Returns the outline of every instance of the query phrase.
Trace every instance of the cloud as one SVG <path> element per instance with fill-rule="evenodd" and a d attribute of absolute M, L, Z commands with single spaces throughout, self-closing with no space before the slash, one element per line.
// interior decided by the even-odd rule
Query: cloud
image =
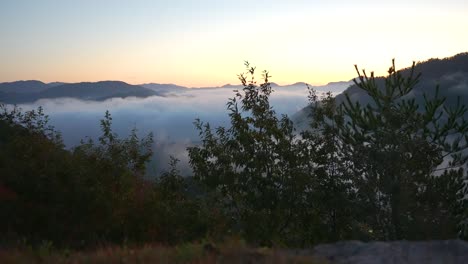
<path fill-rule="evenodd" d="M 113 129 L 119 136 L 124 137 L 128 135 L 132 128 L 137 128 L 140 136 L 153 132 L 155 137 L 155 163 L 157 172 L 165 168 L 171 154 L 181 160 L 180 164 L 184 171 L 188 172 L 188 158 L 185 148 L 199 141 L 198 132 L 193 125 L 194 119 L 199 118 L 205 122 L 209 122 L 213 127 L 222 126 L 229 126 L 228 112 L 225 107 L 229 98 L 234 96 L 233 90 L 228 88 L 217 88 L 215 89 L 191 89 L 185 92 L 181 92 L 169 97 L 162 97 L 156 96 L 144 98 L 115 98 L 100 102 L 94 101 L 86 101 L 68 98 L 50 99 L 43 99 L 31 104 L 18 105 L 25 110 L 35 109 L 39 106 L 43 107 L 45 112 L 50 118 L 51 124 L 62 133 L 65 144 L 70 148 L 78 144 L 82 138 L 88 137 L 96 139 L 100 134 L 99 120 L 103 118 L 105 111 L 109 110 L 113 118 Z M 277 113 L 291 115 L 307 105 L 307 92 L 305 86 L 277 87 L 271 97 L 271 102 Z"/>

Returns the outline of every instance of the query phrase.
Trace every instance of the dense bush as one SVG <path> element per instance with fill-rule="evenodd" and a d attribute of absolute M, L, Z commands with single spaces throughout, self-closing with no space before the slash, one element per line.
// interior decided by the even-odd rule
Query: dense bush
<path fill-rule="evenodd" d="M 369 78 L 364 71 L 354 83 L 372 99 L 368 105 L 363 106 L 349 98 L 342 105 L 336 105 L 330 94 L 321 100 L 311 90 L 312 120 L 309 131 L 295 133 L 290 119 L 286 116 L 279 118 L 270 105 L 268 100 L 272 90 L 268 80 L 268 74 L 264 72 L 264 83 L 257 85 L 254 79 L 255 68 L 247 65 L 249 82 L 244 74 L 239 76 L 245 88 L 227 103 L 232 127 L 212 129 L 207 123 L 196 122 L 202 141 L 201 145 L 189 149 L 190 162 L 194 170 L 195 178 L 222 197 L 217 204 L 232 221 L 232 227 L 249 240 L 264 244 L 281 243 L 297 246 L 344 239 L 384 240 L 403 239 L 445 239 L 466 235 L 467 208 L 465 198 L 467 194 L 466 179 L 468 124 L 464 119 L 467 108 L 460 102 L 453 107 L 444 105 L 445 99 L 438 96 L 437 87 L 434 99 L 424 95 L 424 103 L 420 105 L 409 95 L 419 80 L 419 75 L 414 75 L 414 65 L 409 76 L 405 77 L 392 66 L 383 87 L 379 87 L 372 73 Z"/>
<path fill-rule="evenodd" d="M 22 112 L 17 108 L 11 109 L 1 106 L 0 125 L 0 205 L 2 242 L 7 243 L 20 239 L 33 244 L 40 243 L 44 240 L 51 241 L 57 245 L 66 245 L 75 247 L 90 246 L 100 243 L 149 242 L 174 243 L 204 237 L 207 226 L 201 212 L 204 208 L 198 205 L 197 200 L 191 200 L 187 190 L 183 188 L 185 180 L 172 171 L 164 175 L 158 182 L 143 178 L 145 167 L 152 154 L 152 134 L 140 140 L 134 129 L 128 138 L 121 139 L 111 130 L 112 118 L 107 111 L 105 117 L 101 122 L 102 134 L 97 143 L 88 140 L 70 151 L 64 150 L 60 135 L 51 127 L 47 125 L 47 119 L 42 110 Z M 169 185 L 165 182 L 177 177 L 178 181 Z"/>
<path fill-rule="evenodd" d="M 254 78 L 254 68 L 248 66 L 248 74 L 239 76 L 245 88 L 227 103 L 232 126 L 227 129 L 219 126 L 214 133 L 209 125 L 197 121 L 196 125 L 202 137 L 202 145 L 189 148 L 190 161 L 194 171 L 195 178 L 220 195 L 219 206 L 231 221 L 232 229 L 251 241 L 269 244 L 275 240 L 280 241 L 286 237 L 292 241 L 300 241 L 305 237 L 296 232 L 305 232 L 311 225 L 300 222 L 306 217 L 311 218 L 314 212 L 309 210 L 308 200 L 315 174 L 314 169 L 306 165 L 308 158 L 302 151 L 303 146 L 294 131 L 292 122 L 285 116 L 279 118 L 270 105 L 268 99 L 272 90 L 268 80 L 268 73 L 264 72 L 264 83 L 257 87 Z"/>
<path fill-rule="evenodd" d="M 339 111 L 348 120 L 339 127 L 344 153 L 351 158 L 353 181 L 356 188 L 357 204 L 356 210 L 361 212 L 359 221 L 366 224 L 372 232 L 370 239 L 443 239 L 456 237 L 457 231 L 463 231 L 456 225 L 468 216 L 460 214 L 464 205 L 462 201 L 466 192 L 463 180 L 466 176 L 467 154 L 468 124 L 464 119 L 467 108 L 460 101 L 454 106 L 444 105 L 445 98 L 440 98 L 437 86 L 434 97 L 424 95 L 423 103 L 419 104 L 410 94 L 419 81 L 420 75 L 414 73 L 415 64 L 407 77 L 396 71 L 394 62 L 389 70 L 389 74 L 383 87 L 378 86 L 372 73 L 369 78 L 364 70 L 361 74 L 356 66 L 359 77 L 354 83 L 371 97 L 372 101 L 366 107 L 354 102 L 348 97 Z"/>

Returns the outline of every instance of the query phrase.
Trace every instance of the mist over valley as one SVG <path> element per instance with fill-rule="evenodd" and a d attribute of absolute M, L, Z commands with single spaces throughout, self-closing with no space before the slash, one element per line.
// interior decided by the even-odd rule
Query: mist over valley
<path fill-rule="evenodd" d="M 0 83 L 0 101 L 12 107 L 14 103 L 25 110 L 33 110 L 41 106 L 50 118 L 50 122 L 62 135 L 66 148 L 72 148 L 88 137 L 96 140 L 101 133 L 99 122 L 104 116 L 105 111 L 109 110 L 113 118 L 113 129 L 119 136 L 126 137 L 134 127 L 138 130 L 138 135 L 143 136 L 153 132 L 155 138 L 154 147 L 155 154 L 149 168 L 149 174 L 156 175 L 166 170 L 171 156 L 180 160 L 179 167 L 184 174 L 190 174 L 186 148 L 199 143 L 200 138 L 193 124 L 196 118 L 209 123 L 214 128 L 220 126 L 229 127 L 229 119 L 226 105 L 227 101 L 235 95 L 235 91 L 244 89 L 241 85 L 233 85 L 229 84 L 219 87 L 190 88 L 173 84 L 150 83 L 138 85 L 132 85 L 118 81 L 104 81 L 92 83 L 66 83 L 56 82 L 47 84 L 39 81 L 18 81 L 7 83 Z M 440 95 L 447 97 L 446 105 L 455 105 L 459 97 L 462 102 L 468 102 L 468 55 L 463 53 L 453 57 L 444 59 L 432 59 L 416 65 L 416 73 L 423 72 L 420 82 L 409 96 L 422 103 L 423 95 L 434 96 L 435 86 L 440 85 Z M 288 115 L 293 121 L 298 131 L 308 129 L 310 118 L 308 95 L 308 84 L 301 82 L 282 86 L 272 82 L 273 93 L 270 98 L 270 103 L 278 115 Z M 359 102 L 365 106 L 371 98 L 351 81 L 331 82 L 322 86 L 309 86 L 317 91 L 319 97 L 330 91 L 335 97 L 338 104 L 345 102 L 347 93 L 352 102 Z M 384 87 L 383 78 L 377 78 L 380 88 Z M 409 68 L 402 70 L 403 75 L 409 75 Z"/>
<path fill-rule="evenodd" d="M 193 124 L 196 118 L 209 123 L 212 127 L 229 126 L 229 120 L 226 107 L 227 100 L 235 95 L 234 90 L 242 90 L 242 85 L 225 85 L 220 87 L 191 88 L 170 84 L 158 84 L 154 83 L 139 85 L 129 85 L 123 82 L 111 81 L 92 83 L 83 83 L 69 84 L 55 83 L 47 84 L 37 81 L 20 81 L 0 84 L 0 93 L 4 93 L 2 100 L 11 107 L 15 103 L 24 110 L 33 110 L 41 106 L 50 118 L 50 124 L 62 133 L 63 139 L 68 149 L 78 145 L 83 138 L 88 137 L 96 140 L 101 133 L 99 122 L 103 117 L 106 110 L 111 112 L 113 120 L 113 129 L 118 135 L 123 137 L 128 135 L 132 128 L 136 128 L 140 137 L 152 132 L 155 137 L 154 149 L 155 154 L 149 168 L 149 174 L 158 174 L 166 169 L 171 155 L 180 160 L 180 170 L 186 174 L 190 174 L 186 147 L 199 143 L 199 136 Z M 272 90 L 271 103 L 278 115 L 285 114 L 290 116 L 308 105 L 307 93 L 307 83 L 297 83 L 281 86 L 271 82 Z M 329 91 L 338 95 L 353 83 L 351 81 L 331 83 L 323 86 L 312 86 L 320 95 Z"/>

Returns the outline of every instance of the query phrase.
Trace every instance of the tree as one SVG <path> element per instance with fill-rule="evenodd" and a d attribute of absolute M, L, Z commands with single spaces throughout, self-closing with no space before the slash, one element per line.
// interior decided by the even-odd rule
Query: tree
<path fill-rule="evenodd" d="M 186 241 L 190 241 L 205 236 L 211 226 L 208 224 L 215 225 L 216 223 L 209 221 L 212 220 L 211 215 L 201 198 L 191 193 L 188 179 L 181 176 L 177 166 L 178 160 L 171 156 L 170 159 L 170 169 L 162 174 L 157 180 L 155 184 L 155 193 L 157 203 L 153 204 L 157 213 L 157 217 L 154 221 L 158 223 L 159 228 L 158 233 L 159 239 L 170 244 L 174 244 Z"/>
<path fill-rule="evenodd" d="M 71 151 L 65 150 L 60 135 L 48 122 L 48 118 L 41 108 L 24 112 L 18 107 L 9 108 L 0 104 L 0 188 L 9 193 L 8 199 L 0 198 L 1 224 L 2 244 L 18 238 L 26 238 L 31 245 L 45 240 L 52 241 L 58 245 L 83 246 L 84 241 L 88 247 L 97 242 L 119 242 L 137 237 L 149 229 L 150 224 L 143 227 L 140 233 L 136 232 L 138 222 L 131 222 L 133 214 L 145 215 L 143 211 L 137 212 L 143 202 L 148 201 L 151 188 L 147 188 L 148 182 L 141 177 L 144 173 L 144 167 L 151 154 L 151 136 L 138 140 L 135 129 L 127 139 L 120 139 L 111 131 L 111 117 L 108 112 L 102 122 L 103 134 L 97 147 L 91 140 Z"/>
<path fill-rule="evenodd" d="M 78 146 L 73 149 L 74 169 L 72 173 L 76 174 L 81 184 L 85 187 L 83 191 L 87 193 L 85 211 L 93 227 L 83 227 L 98 240 L 120 242 L 142 236 L 141 232 L 146 232 L 145 228 L 139 227 L 139 221 L 134 215 L 143 215 L 146 203 L 151 203 L 152 184 L 144 179 L 146 165 L 153 153 L 152 147 L 153 137 L 151 133 L 141 139 L 137 135 L 137 130 L 133 129 L 127 138 L 121 138 L 112 131 L 112 116 L 107 110 L 104 117 L 100 122 L 102 133 L 97 144 L 91 139 L 84 141 Z"/>
<path fill-rule="evenodd" d="M 244 86 L 243 91 L 236 91 L 235 97 L 229 100 L 227 104 L 231 124 L 230 128 L 218 127 L 214 132 L 209 125 L 197 120 L 195 124 L 200 133 L 202 140 L 201 146 L 192 147 L 188 149 L 191 164 L 196 178 L 210 189 L 220 194 L 222 198 L 221 203 L 225 213 L 233 220 L 232 227 L 243 235 L 249 240 L 265 244 L 270 244 L 276 241 L 291 243 L 303 240 L 298 231 L 298 219 L 309 213 L 310 209 L 307 203 L 308 195 L 311 191 L 312 179 L 310 169 L 306 164 L 307 158 L 301 150 L 303 146 L 294 131 L 293 124 L 287 116 L 278 117 L 276 113 L 269 104 L 269 97 L 272 91 L 268 78 L 270 77 L 266 71 L 262 75 L 264 83 L 257 85 L 255 79 L 255 68 L 246 63 L 247 73 L 240 74 L 239 78 Z"/>
<path fill-rule="evenodd" d="M 314 179 L 313 192 L 310 198 L 309 204 L 314 206 L 320 219 L 322 234 L 321 242 L 325 241 L 328 242 L 356 238 L 354 232 L 356 223 L 355 210 L 356 205 L 355 192 L 355 187 L 352 178 L 352 163 L 348 155 L 343 150 L 343 142 L 340 136 L 340 127 L 344 122 L 344 116 L 331 93 L 327 92 L 320 100 L 315 91 L 309 87 L 310 114 L 310 124 L 309 129 L 301 132 L 302 142 L 308 147 L 304 148 L 308 161 L 308 165 L 314 173 Z"/>
<path fill-rule="evenodd" d="M 354 180 L 361 209 L 366 212 L 361 220 L 370 224 L 369 230 L 376 239 L 400 239 L 433 238 L 437 234 L 442 238 L 453 237 L 455 232 L 451 230 L 443 234 L 437 231 L 436 223 L 454 222 L 462 196 L 463 177 L 467 173 L 463 171 L 467 161 L 466 153 L 468 137 L 468 123 L 463 119 L 467 109 L 459 100 L 457 105 L 450 107 L 444 105 L 445 99 L 438 96 L 438 86 L 434 98 L 424 97 L 424 102 L 421 106 L 411 96 L 411 92 L 419 80 L 421 74 L 415 75 L 413 66 L 409 76 L 403 76 L 396 71 L 394 61 L 389 70 L 389 76 L 385 78 L 385 87 L 379 87 L 372 72 L 369 78 L 365 71 L 360 72 L 356 65 L 358 79 L 354 83 L 372 98 L 371 104 L 362 107 L 358 102 L 354 102 L 347 96 L 341 108 L 347 120 L 340 128 L 345 150 L 353 160 Z M 453 194 L 445 200 L 443 194 Z M 445 172 L 438 177 L 437 171 Z"/>

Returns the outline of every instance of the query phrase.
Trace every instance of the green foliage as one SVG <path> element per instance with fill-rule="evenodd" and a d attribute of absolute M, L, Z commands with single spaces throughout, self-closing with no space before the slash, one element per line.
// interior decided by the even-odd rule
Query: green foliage
<path fill-rule="evenodd" d="M 8 109 L 2 105 L 0 119 L 0 206 L 2 239 L 0 243 L 14 243 L 14 240 L 25 238 L 29 244 L 38 245 L 44 240 L 52 242 L 56 245 L 76 247 L 88 247 L 101 243 L 117 243 L 155 241 L 166 243 L 173 243 L 192 240 L 204 236 L 206 227 L 198 201 L 189 199 L 184 188 L 184 179 L 178 175 L 173 162 L 173 169 L 156 182 L 143 178 L 146 165 L 152 154 L 152 135 L 139 139 L 134 128 L 129 137 L 122 139 L 112 131 L 112 117 L 108 111 L 101 123 L 102 134 L 96 144 L 90 139 L 70 151 L 64 150 L 60 136 L 48 123 L 48 119 L 41 109 L 23 112 L 18 108 Z"/>
<path fill-rule="evenodd" d="M 203 200 L 190 193 L 189 184 L 186 178 L 182 177 L 177 169 L 178 160 L 171 156 L 170 165 L 170 169 L 159 177 L 155 186 L 158 203 L 155 207 L 158 218 L 154 221 L 157 221 L 160 228 L 158 235 L 162 240 L 168 243 L 173 244 L 189 241 L 202 237 L 206 234 L 209 228 L 209 215 L 208 208 L 204 205 Z"/>
<path fill-rule="evenodd" d="M 58 238 L 65 227 L 65 225 L 57 225 L 58 221 L 66 221 L 70 216 L 67 212 L 66 203 L 69 202 L 71 192 L 70 187 L 76 183 L 74 178 L 65 176 L 69 170 L 71 155 L 63 149 L 59 134 L 47 125 L 47 118 L 40 107 L 37 111 L 30 111 L 23 113 L 16 107 L 9 109 L 2 104 L 0 118 L 0 185 L 5 192 L 11 194 L 0 198 L 1 228 L 5 240 L 12 236 L 16 236 L 16 232 L 28 234 L 28 239 L 34 240 L 38 242 L 51 237 Z"/>
<path fill-rule="evenodd" d="M 99 145 L 95 146 L 95 143 L 90 139 L 86 142 L 82 141 L 81 145 L 75 148 L 74 152 L 80 154 L 91 157 L 100 161 L 100 162 L 108 164 L 107 170 L 111 170 L 115 173 L 123 172 L 127 170 L 136 175 L 143 176 L 146 166 L 153 153 L 152 149 L 153 139 L 153 135 L 149 134 L 146 138 L 140 140 L 137 135 L 137 130 L 134 128 L 128 138 L 123 139 L 119 139 L 118 135 L 113 132 L 111 127 L 112 123 L 112 118 L 108 110 L 106 111 L 104 119 L 101 122 L 101 129 L 103 134 L 99 138 Z"/>
<path fill-rule="evenodd" d="M 102 134 L 99 138 L 99 144 L 95 144 L 90 138 L 86 143 L 84 142 L 73 150 L 73 156 L 75 160 L 73 173 L 76 173 L 87 193 L 84 212 L 93 224 L 94 230 L 86 227 L 88 235 L 91 235 L 100 240 L 122 241 L 136 237 L 141 237 L 143 230 L 137 227 L 138 223 L 134 218 L 134 214 L 144 214 L 143 209 L 148 200 L 147 196 L 151 195 L 151 184 L 146 182 L 143 178 L 146 164 L 151 157 L 153 139 L 151 134 L 140 140 L 137 135 L 137 130 L 133 129 L 129 137 L 121 140 L 111 129 L 112 117 L 107 110 L 101 124 Z"/>
<path fill-rule="evenodd" d="M 65 150 L 60 134 L 50 126 L 42 108 L 24 112 L 16 107 L 9 108 L 0 104 L 0 220 L 1 244 L 8 244 L 15 240 L 34 245 L 46 253 L 54 246 L 89 247 L 104 243 L 130 243 L 157 242 L 165 244 L 180 244 L 208 237 L 215 240 L 238 236 L 247 242 L 270 246 L 308 246 L 318 243 L 352 239 L 371 240 L 468 238 L 468 190 L 467 173 L 468 123 L 464 118 L 468 110 L 461 100 L 453 107 L 449 107 L 437 88 L 433 96 L 425 96 L 422 101 L 411 97 L 421 75 L 414 74 L 414 69 L 397 72 L 393 63 L 388 77 L 381 81 L 356 69 L 359 76 L 355 83 L 372 99 L 370 104 L 362 105 L 348 98 L 339 106 L 330 93 L 319 99 L 311 88 L 309 96 L 312 116 L 309 130 L 297 134 L 289 117 L 277 115 L 268 100 L 272 92 L 268 72 L 264 72 L 261 85 L 255 79 L 255 68 L 246 63 L 247 72 L 239 75 L 244 88 L 228 101 L 227 108 L 231 126 L 212 129 L 209 124 L 196 119 L 195 125 L 202 140 L 201 144 L 188 149 L 194 177 L 182 177 L 177 168 L 178 159 L 171 158 L 170 169 L 155 180 L 145 178 L 146 167 L 152 155 L 153 135 L 139 138 L 134 128 L 127 138 L 120 138 L 112 129 L 112 117 L 107 110 L 101 124 L 102 135 L 95 141 L 88 139 L 70 151 Z M 200 255 L 201 248 L 179 246 L 177 250 L 182 262 Z"/>
<path fill-rule="evenodd" d="M 221 196 L 220 204 L 228 218 L 232 219 L 232 228 L 245 236 L 248 240 L 259 242 L 263 244 L 270 244 L 275 241 L 285 241 L 291 239 L 301 239 L 298 234 L 298 220 L 303 217 L 303 213 L 308 214 L 307 196 L 311 189 L 312 178 L 308 167 L 304 165 L 307 157 L 301 155 L 303 147 L 294 131 L 292 122 L 285 115 L 279 119 L 269 103 L 269 97 L 272 91 L 271 87 L 268 81 L 268 72 L 263 73 L 264 84 L 256 85 L 255 77 L 255 68 L 246 63 L 247 73 L 238 75 L 244 86 L 243 91 L 236 91 L 235 97 L 229 100 L 227 104 L 231 124 L 230 128 L 218 127 L 214 132 L 209 125 L 197 120 L 195 124 L 202 138 L 202 145 L 189 148 L 190 162 L 194 171 L 194 177 Z"/>
<path fill-rule="evenodd" d="M 272 90 L 268 82 L 268 73 L 264 72 L 264 84 L 257 85 L 254 78 L 255 69 L 247 64 L 248 73 L 239 76 L 244 86 L 227 104 L 231 123 L 231 128 L 218 127 L 214 130 L 197 119 L 195 123 L 202 139 L 201 146 L 189 148 L 190 161 L 197 179 L 220 197 L 216 206 L 222 208 L 225 215 L 232 220 L 231 227 L 249 240 L 263 244 L 277 243 L 291 245 L 299 245 L 347 239 L 444 239 L 466 234 L 467 218 L 465 172 L 468 123 L 463 119 L 467 108 L 460 101 L 453 109 L 444 105 L 445 98 L 440 98 L 437 87 L 434 98 L 425 97 L 422 105 L 410 96 L 421 75 L 414 75 L 414 67 L 406 78 L 392 66 L 382 88 L 372 74 L 369 78 L 364 71 L 355 84 L 370 96 L 371 104 L 363 106 L 350 100 L 338 106 L 330 93 L 319 101 L 314 91 L 310 91 L 312 118 L 309 131 L 295 133 L 291 121 L 285 116 L 278 118 L 268 101 Z"/>
<path fill-rule="evenodd" d="M 424 105 L 418 105 L 410 95 L 421 75 L 414 75 L 414 64 L 409 76 L 404 77 L 396 71 L 394 63 L 390 69 L 383 88 L 377 85 L 372 72 L 370 78 L 363 70 L 362 75 L 356 66 L 359 77 L 355 82 L 358 87 L 362 89 L 371 97 L 372 101 L 368 106 L 362 106 L 358 103 L 353 103 L 349 97 L 341 107 L 347 121 L 340 126 L 340 131 L 344 144 L 344 150 L 347 156 L 352 157 L 353 181 L 356 185 L 359 204 L 364 217 L 361 221 L 366 222 L 374 232 L 372 238 L 381 239 L 401 239 L 446 238 L 454 236 L 456 230 L 441 230 L 446 227 L 438 224 L 450 222 L 450 227 L 454 226 L 456 210 L 447 210 L 459 206 L 459 200 L 463 197 L 460 192 L 464 176 L 463 169 L 467 160 L 466 156 L 468 124 L 463 118 L 467 107 L 459 103 L 453 108 L 444 106 L 444 98 L 440 98 L 436 89 L 435 97 L 431 99 L 424 95 Z M 445 172 L 440 176 L 435 175 L 436 170 Z M 449 197 L 441 197 L 449 193 Z"/>
<path fill-rule="evenodd" d="M 323 230 L 320 241 L 331 241 L 344 240 L 354 238 L 353 230 L 355 229 L 356 221 L 356 213 L 354 209 L 356 205 L 355 183 L 352 180 L 352 174 L 351 169 L 353 165 L 349 157 L 342 151 L 343 145 L 339 128 L 344 124 L 344 117 L 331 93 L 328 93 L 319 100 L 314 90 L 309 87 L 309 99 L 311 107 L 311 121 L 309 130 L 301 132 L 304 144 L 308 147 L 302 150 L 306 153 L 309 165 L 315 170 L 314 187 L 314 191 L 309 202 L 310 205 L 316 207 L 319 217 L 320 230 Z"/>
<path fill-rule="evenodd" d="M 15 106 L 9 108 L 5 105 L 0 103 L 0 119 L 2 122 L 2 133 L 3 139 L 12 134 L 5 134 L 9 132 L 11 133 L 12 129 L 6 127 L 11 126 L 19 128 L 19 126 L 23 127 L 23 133 L 28 133 L 37 136 L 43 137 L 49 140 L 55 144 L 59 146 L 63 146 L 63 144 L 60 133 L 56 131 L 53 127 L 48 124 L 49 118 L 44 112 L 42 107 L 38 107 L 38 109 L 24 112 L 19 107 Z M 1 143 L 6 143 L 6 140 L 2 140 Z"/>

